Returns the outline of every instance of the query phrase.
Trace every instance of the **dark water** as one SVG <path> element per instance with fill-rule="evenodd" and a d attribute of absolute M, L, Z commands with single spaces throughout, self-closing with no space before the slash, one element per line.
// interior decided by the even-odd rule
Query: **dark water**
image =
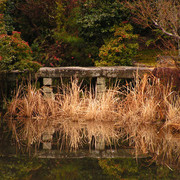
<path fill-rule="evenodd" d="M 132 180 L 137 179 L 147 180 L 148 179 L 152 180 L 157 179 L 180 179 L 180 173 L 177 171 L 173 171 L 168 168 L 169 167 L 152 164 L 146 159 L 142 159 L 138 160 L 138 162 L 134 159 L 129 158 L 125 159 L 116 158 L 112 159 L 95 159 L 91 158 L 73 159 L 42 159 L 22 157 L 0 157 L 0 179 L 5 180 L 17 180 L 64 180 L 79 180 L 83 179 L 88 180 L 90 179 L 95 180 L 99 180 L 124 179 L 128 179 Z"/>

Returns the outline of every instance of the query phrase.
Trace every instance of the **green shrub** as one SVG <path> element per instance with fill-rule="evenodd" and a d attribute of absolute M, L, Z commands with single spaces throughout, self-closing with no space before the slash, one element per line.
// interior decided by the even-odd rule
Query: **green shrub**
<path fill-rule="evenodd" d="M 121 24 L 120 26 L 112 28 L 111 30 L 114 31 L 114 36 L 105 42 L 105 45 L 102 45 L 102 46 L 99 51 L 99 56 L 101 59 L 100 61 L 96 61 L 96 66 L 110 66 L 127 65 L 131 65 L 132 63 L 132 57 L 136 55 L 138 47 L 138 43 L 136 43 L 137 35 L 133 34 L 133 27 L 129 24 Z"/>
<path fill-rule="evenodd" d="M 92 49 L 90 45 L 84 41 L 84 40 L 81 36 L 80 38 L 78 30 L 80 25 L 77 22 L 80 12 L 79 2 L 70 0 L 66 1 L 62 0 L 58 2 L 57 1 L 56 16 L 56 22 L 57 26 L 56 28 L 52 30 L 53 34 L 52 37 L 54 41 L 53 43 L 49 45 L 46 51 L 47 56 L 43 62 L 46 66 L 92 66 L 93 64 L 91 57 Z"/>
<path fill-rule="evenodd" d="M 0 34 L 6 33 L 5 28 L 4 15 L 2 14 L 0 14 Z"/>
<path fill-rule="evenodd" d="M 77 19 L 78 29 L 78 33 L 79 37 L 83 38 L 87 45 L 86 48 L 90 55 L 93 62 L 94 64 L 94 61 L 99 60 L 98 53 L 99 55 L 99 48 L 103 45 L 104 45 L 106 39 L 112 37 L 114 33 L 110 30 L 114 25 L 118 25 L 123 21 L 130 18 L 129 17 L 130 13 L 128 9 L 121 3 L 117 0 L 109 0 L 105 1 L 100 0 L 96 1 L 87 1 L 82 3 L 81 5 L 80 14 L 78 18 Z"/>
<path fill-rule="evenodd" d="M 40 65 L 39 63 L 32 61 L 32 52 L 27 42 L 23 41 L 20 36 L 20 32 L 14 31 L 13 30 L 12 35 L 8 35 L 5 33 L 1 33 L 0 36 L 0 70 L 19 70 L 24 71 L 22 70 L 27 69 L 31 71 L 36 71 L 39 69 Z"/>

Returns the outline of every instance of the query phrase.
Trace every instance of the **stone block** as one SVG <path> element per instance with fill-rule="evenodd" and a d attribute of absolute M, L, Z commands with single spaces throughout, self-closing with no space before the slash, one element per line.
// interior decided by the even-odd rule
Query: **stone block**
<path fill-rule="evenodd" d="M 95 137 L 95 150 L 105 150 L 105 142 L 102 136 L 103 135 L 99 135 Z"/>
<path fill-rule="evenodd" d="M 44 141 L 51 141 L 52 139 L 52 134 L 45 134 L 47 133 L 43 134 L 42 139 Z"/>
<path fill-rule="evenodd" d="M 97 95 L 102 93 L 106 91 L 106 87 L 105 78 L 103 77 L 97 77 L 96 87 L 96 91 Z"/>
<path fill-rule="evenodd" d="M 43 78 L 43 85 L 46 86 L 51 86 L 52 84 L 52 78 Z"/>
<path fill-rule="evenodd" d="M 43 145 L 43 149 L 46 150 L 51 150 L 52 149 L 52 145 L 51 142 L 44 142 Z"/>
<path fill-rule="evenodd" d="M 44 86 L 43 89 L 44 93 L 52 93 L 53 91 L 54 90 L 50 87 Z"/>

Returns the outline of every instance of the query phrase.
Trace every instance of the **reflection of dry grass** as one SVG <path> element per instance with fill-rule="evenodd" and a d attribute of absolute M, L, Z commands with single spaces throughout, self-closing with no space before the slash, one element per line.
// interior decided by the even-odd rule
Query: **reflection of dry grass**
<path fill-rule="evenodd" d="M 179 161 L 180 145 L 180 97 L 172 91 L 170 86 L 164 87 L 155 78 L 150 81 L 146 75 L 140 80 L 142 81 L 136 80 L 136 86 L 128 86 L 126 92 L 123 91 L 124 99 L 119 95 L 120 93 L 117 88 L 107 90 L 98 97 L 96 98 L 89 92 L 83 91 L 75 81 L 72 81 L 71 86 L 67 87 L 63 86 L 62 93 L 57 93 L 54 98 L 48 98 L 43 96 L 41 90 L 36 90 L 29 86 L 26 93 L 21 93 L 19 92 L 10 104 L 7 114 L 9 118 L 9 124 L 17 141 L 20 146 L 23 142 L 29 147 L 33 144 L 40 144 L 43 133 L 54 131 L 59 134 L 58 142 L 61 142 L 60 148 L 65 147 L 69 149 L 76 149 L 84 145 L 85 143 L 90 144 L 93 137 L 101 136 L 108 146 L 109 145 L 117 143 L 119 139 L 125 139 L 129 141 L 129 145 L 135 147 L 137 153 L 149 153 L 156 158 L 171 159 Z"/>

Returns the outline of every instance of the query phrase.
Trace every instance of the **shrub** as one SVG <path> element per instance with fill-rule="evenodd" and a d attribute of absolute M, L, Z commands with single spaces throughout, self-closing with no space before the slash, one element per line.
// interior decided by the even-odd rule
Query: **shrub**
<path fill-rule="evenodd" d="M 5 29 L 4 15 L 2 14 L 0 14 L 0 34 L 2 34 L 6 32 Z"/>
<path fill-rule="evenodd" d="M 38 70 L 40 66 L 40 64 L 32 61 L 32 52 L 27 42 L 23 41 L 20 36 L 20 32 L 14 31 L 13 31 L 12 35 L 8 35 L 5 33 L 3 34 L 2 32 L 0 35 L 0 70 L 22 70 L 27 69 L 31 71 Z"/>
<path fill-rule="evenodd" d="M 113 31 L 112 33 L 111 29 L 114 25 L 118 25 L 123 21 L 130 18 L 129 17 L 130 13 L 128 9 L 121 3 L 117 0 L 109 1 L 90 1 L 82 2 L 81 5 L 80 14 L 78 18 L 77 17 L 77 22 L 79 26 L 78 29 L 78 36 L 84 39 L 84 40 L 88 45 L 89 46 L 85 45 L 87 50 L 91 57 L 92 61 L 99 60 L 98 53 L 99 55 L 99 48 L 105 43 L 105 39 L 109 38 L 113 36 Z"/>
<path fill-rule="evenodd" d="M 132 63 L 132 57 L 136 55 L 138 47 L 138 43 L 135 42 L 135 38 L 136 40 L 138 36 L 134 34 L 133 33 L 133 27 L 129 24 L 122 25 L 124 24 L 120 25 L 120 26 L 112 28 L 112 31 L 114 31 L 114 36 L 109 40 L 100 48 L 99 52 L 99 56 L 101 59 L 101 60 L 96 62 L 96 66 L 108 66 L 127 65 L 131 65 Z"/>
<path fill-rule="evenodd" d="M 104 1 L 86 1 L 86 3 L 82 3 L 81 12 L 77 22 L 78 22 L 79 26 L 79 36 L 86 40 L 88 42 L 94 42 L 96 46 L 101 47 L 104 42 L 104 38 L 111 37 L 113 33 L 109 30 L 115 25 L 117 25 L 125 19 L 128 19 L 130 13 L 127 8 L 116 0 L 114 2 Z"/>

